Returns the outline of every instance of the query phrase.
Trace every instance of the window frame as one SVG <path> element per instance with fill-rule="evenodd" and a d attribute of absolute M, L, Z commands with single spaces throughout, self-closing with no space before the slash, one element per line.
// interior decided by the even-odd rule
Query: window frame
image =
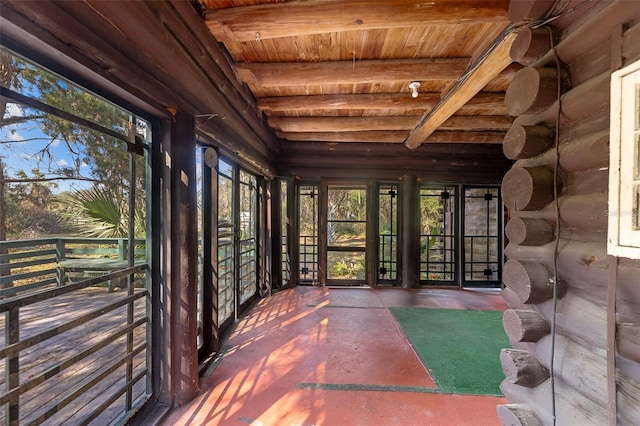
<path fill-rule="evenodd" d="M 640 179 L 634 179 L 640 168 L 640 89 L 640 60 L 613 73 L 611 77 L 610 145 L 609 182 L 609 206 L 608 237 L 607 251 L 610 255 L 635 259 L 640 259 L 640 229 L 633 229 L 633 216 L 640 213 L 633 211 L 633 200 L 635 187 L 640 184 Z"/>

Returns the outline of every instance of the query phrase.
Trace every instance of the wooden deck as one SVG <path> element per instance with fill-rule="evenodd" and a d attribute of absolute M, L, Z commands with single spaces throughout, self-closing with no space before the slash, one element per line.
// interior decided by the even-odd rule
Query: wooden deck
<path fill-rule="evenodd" d="M 92 424 L 109 424 L 124 412 L 125 396 L 119 396 L 111 405 L 106 401 L 117 389 L 125 384 L 126 363 L 109 371 L 108 364 L 124 355 L 127 349 L 127 334 L 122 330 L 127 324 L 127 306 L 124 305 L 21 351 L 20 356 L 20 386 L 34 379 L 40 382 L 20 396 L 20 424 L 28 424 L 45 415 L 45 424 L 75 424 L 101 404 L 109 404 L 101 415 L 93 420 Z M 59 327 L 92 312 L 100 310 L 127 297 L 127 292 L 122 290 L 110 292 L 104 287 L 91 287 L 30 305 L 20 309 L 20 341 Z M 145 373 L 147 347 L 134 356 L 132 374 Z M 133 349 L 144 343 L 148 324 L 144 323 L 133 330 Z M 146 314 L 146 298 L 134 301 L 133 321 L 142 320 Z M 145 394 L 145 377 L 134 386 L 133 402 Z M 105 369 L 104 379 L 92 386 L 87 383 L 89 377 Z M 0 364 L 0 389 L 5 390 L 5 359 Z M 0 406 L 0 424 L 5 424 L 6 406 Z M 0 315 L 0 330 L 6 330 L 6 315 Z M 48 379 L 38 379 L 45 371 Z M 1 341 L 0 348 L 5 348 L 5 341 Z M 89 352 L 85 357 L 81 355 L 83 351 Z M 72 398 L 77 392 L 78 398 Z"/>

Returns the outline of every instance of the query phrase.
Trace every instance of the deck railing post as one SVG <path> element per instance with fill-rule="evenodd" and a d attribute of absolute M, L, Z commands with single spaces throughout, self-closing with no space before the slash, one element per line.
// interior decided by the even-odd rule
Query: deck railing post
<path fill-rule="evenodd" d="M 124 238 L 119 238 L 118 241 L 118 256 L 119 260 L 123 260 L 127 259 L 126 255 L 127 251 L 127 240 Z"/>
<path fill-rule="evenodd" d="M 56 264 L 65 258 L 65 240 L 62 238 L 57 238 L 56 241 Z M 60 287 L 65 284 L 65 273 L 64 268 L 56 267 L 56 276 L 57 286 Z"/>
<path fill-rule="evenodd" d="M 6 315 L 5 347 L 19 342 L 19 307 L 12 307 L 7 310 Z M 5 363 L 5 391 L 9 392 L 19 386 L 19 353 L 7 356 Z M 19 401 L 9 401 L 5 407 L 5 424 L 9 426 L 19 425 Z"/>

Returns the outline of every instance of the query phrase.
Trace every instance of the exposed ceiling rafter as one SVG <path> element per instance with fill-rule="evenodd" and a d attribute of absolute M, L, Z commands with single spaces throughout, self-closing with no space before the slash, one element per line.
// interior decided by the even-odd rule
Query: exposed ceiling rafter
<path fill-rule="evenodd" d="M 274 3 L 240 7 L 206 10 L 205 21 L 214 36 L 220 41 L 245 42 L 285 37 L 347 31 L 405 27 L 414 25 L 437 24 L 456 24 L 466 22 L 490 22 L 503 21 L 508 18 L 504 0 L 494 1 L 429 1 L 399 0 L 376 3 L 374 8 L 371 1 L 355 0 L 310 0 L 301 2 Z"/>

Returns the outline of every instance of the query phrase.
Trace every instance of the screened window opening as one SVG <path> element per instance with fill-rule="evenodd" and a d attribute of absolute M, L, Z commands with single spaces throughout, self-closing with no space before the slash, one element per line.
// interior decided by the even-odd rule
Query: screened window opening
<path fill-rule="evenodd" d="M 456 188 L 452 186 L 445 186 L 441 187 L 421 187 L 420 194 L 421 229 L 420 241 L 420 280 L 428 283 L 455 284 L 456 276 Z"/>
<path fill-rule="evenodd" d="M 501 245 L 502 205 L 499 188 L 486 187 L 464 187 L 464 281 L 468 283 L 489 282 L 499 284 L 501 277 L 501 263 L 502 249 Z"/>

